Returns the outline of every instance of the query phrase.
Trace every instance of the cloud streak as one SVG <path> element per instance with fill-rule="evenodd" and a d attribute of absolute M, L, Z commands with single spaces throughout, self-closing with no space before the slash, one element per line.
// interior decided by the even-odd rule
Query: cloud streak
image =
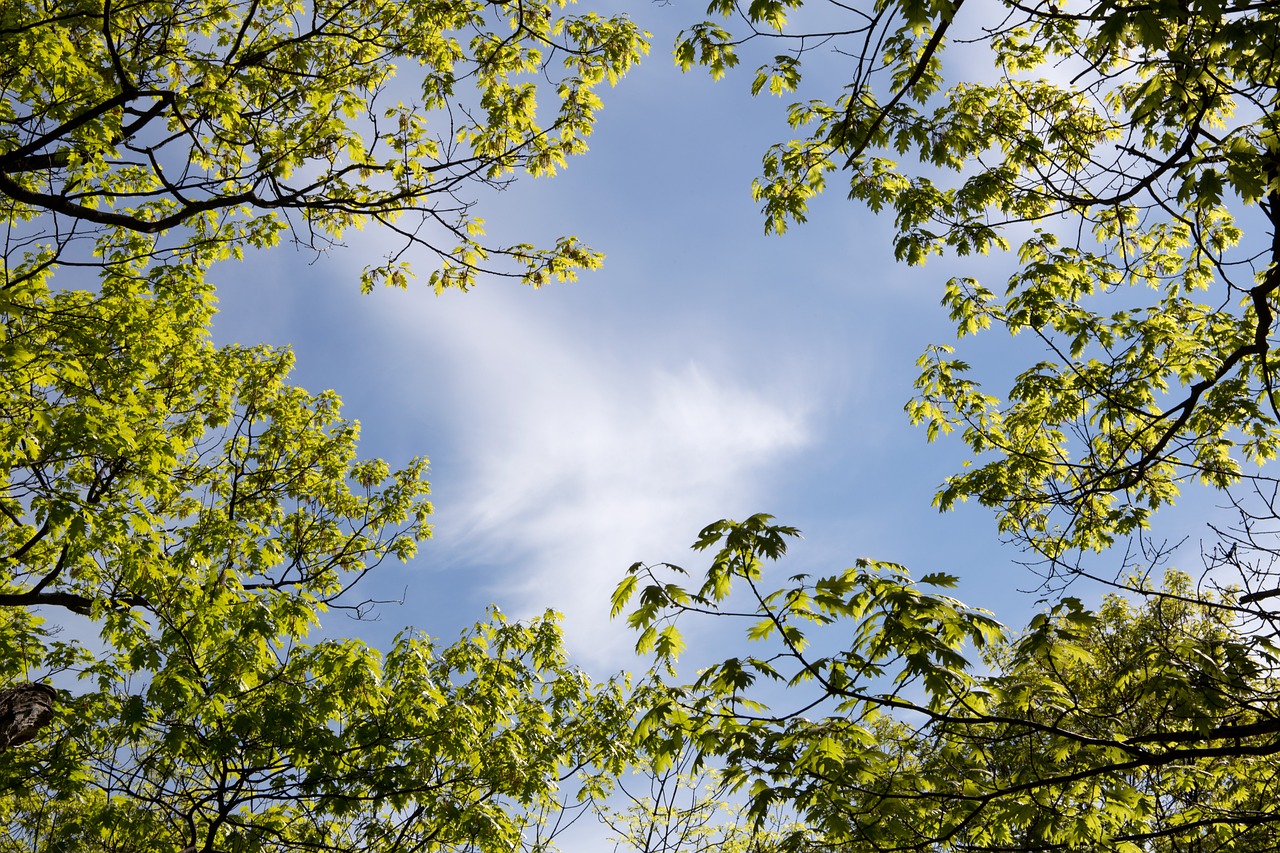
<path fill-rule="evenodd" d="M 433 365 L 433 374 L 463 378 L 434 389 L 438 405 L 448 406 L 452 432 L 447 448 L 433 449 L 453 455 L 445 470 L 434 475 L 451 497 L 440 509 L 432 552 L 444 555 L 450 569 L 462 565 L 503 567 L 483 588 L 520 617 L 552 607 L 566 614 L 566 633 L 576 658 L 590 666 L 619 664 L 633 642 L 623 627 L 608 620 L 608 596 L 628 565 L 637 560 L 680 559 L 700 527 L 720 517 L 754 512 L 773 472 L 811 440 L 816 394 L 787 382 L 780 364 L 775 375 L 748 377 L 725 366 L 737 363 L 732 357 L 709 359 L 672 348 L 657 356 L 614 336 L 573 335 L 574 317 L 542 310 L 542 302 L 507 295 L 472 293 L 461 299 L 380 320 L 399 324 L 416 314 L 416 331 L 392 334 L 393 340 L 413 342 L 406 359 Z"/>

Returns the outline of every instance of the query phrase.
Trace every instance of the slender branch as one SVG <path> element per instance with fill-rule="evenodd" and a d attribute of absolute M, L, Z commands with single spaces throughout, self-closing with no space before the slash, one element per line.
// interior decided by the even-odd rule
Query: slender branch
<path fill-rule="evenodd" d="M 965 0 L 956 0 L 950 14 L 942 18 L 926 46 L 911 75 L 886 106 L 880 109 L 872 123 L 855 148 L 847 157 L 843 168 L 849 168 L 855 159 L 862 155 L 872 143 L 874 137 L 892 109 L 910 92 L 923 76 L 929 63 L 939 48 L 948 29 Z M 856 100 L 856 94 L 851 94 L 845 117 L 828 138 L 829 143 L 836 129 L 847 132 L 852 124 L 853 112 Z"/>
<path fill-rule="evenodd" d="M 25 165 L 29 158 L 51 143 L 65 138 L 75 130 L 117 108 L 121 108 L 144 93 L 126 93 L 122 92 L 86 110 L 68 121 L 45 133 L 28 143 L 0 156 L 0 172 L 5 174 L 33 170 Z M 145 93 L 152 96 L 157 93 Z"/>

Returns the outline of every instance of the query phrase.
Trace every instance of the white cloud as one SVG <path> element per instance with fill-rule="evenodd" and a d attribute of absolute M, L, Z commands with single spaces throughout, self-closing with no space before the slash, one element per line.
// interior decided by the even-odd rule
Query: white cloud
<path fill-rule="evenodd" d="M 639 327 L 630 334 L 572 334 L 575 322 L 550 308 L 545 292 L 533 300 L 495 292 L 421 306 L 423 311 L 397 312 L 391 323 L 414 322 L 415 330 L 392 335 L 414 351 L 404 358 L 430 367 L 438 399 L 441 376 L 451 385 L 436 405 L 447 406 L 451 426 L 448 502 L 440 507 L 431 551 L 454 568 L 466 564 L 499 567 L 486 585 L 491 597 L 524 617 L 550 606 L 565 613 L 568 640 L 577 660 L 591 667 L 618 663 L 634 641 L 622 624 L 608 621 L 608 596 L 632 561 L 683 560 L 698 529 L 717 518 L 755 512 L 770 473 L 809 440 L 816 395 L 787 381 L 780 363 L 776 375 L 748 379 L 731 369 L 735 355 L 703 336 L 690 347 L 647 347 L 654 335 Z"/>

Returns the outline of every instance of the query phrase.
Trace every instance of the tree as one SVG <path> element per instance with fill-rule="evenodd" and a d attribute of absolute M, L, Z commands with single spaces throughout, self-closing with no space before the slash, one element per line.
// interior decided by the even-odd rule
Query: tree
<path fill-rule="evenodd" d="M 617 733 L 629 717 L 620 679 L 594 684 L 566 661 L 554 615 L 514 624 L 495 611 L 450 646 L 406 630 L 388 651 L 312 635 L 325 612 L 364 616 L 377 602 L 359 599 L 355 584 L 389 558 L 407 559 L 429 534 L 425 458 L 399 468 L 357 455 L 358 424 L 343 418 L 334 393 L 311 394 L 291 384 L 292 353 L 268 347 L 213 346 L 209 334 L 216 295 L 205 274 L 214 263 L 290 237 L 320 251 L 370 221 L 439 256 L 435 287 L 467 286 L 486 269 L 537 284 L 595 264 L 599 257 L 569 237 L 548 248 L 484 245 L 475 200 L 521 171 L 548 175 L 585 146 L 602 83 L 615 81 L 645 50 L 644 35 L 627 18 L 564 14 L 560 3 L 221 2 L 8 3 L 0 13 L 0 209 L 5 223 L 0 312 L 0 685 L 53 679 L 59 687 L 48 726 L 0 756 L 0 850 L 505 850 L 546 847 L 575 806 L 574 793 L 592 794 L 628 759 Z M 400 251 L 367 269 L 363 284 L 406 282 Z M 549 83 L 556 105 L 548 118 L 536 108 Z M 396 78 L 397 67 L 417 70 L 418 81 Z"/>
<path fill-rule="evenodd" d="M 1185 574 L 1173 572 L 1139 604 L 1115 592 L 1094 612 L 1073 598 L 1063 599 L 1014 637 L 990 616 L 939 592 L 955 584 L 956 577 L 938 573 L 914 581 L 902 566 L 862 559 L 849 570 L 817 578 L 798 574 L 776 588 L 764 578 L 771 562 L 781 559 L 795 530 L 758 515 L 741 522 L 720 521 L 704 530 L 694 548 L 716 552 L 699 585 L 685 588 L 680 567 L 635 565 L 615 595 L 615 614 L 636 602 L 627 619 L 641 632 L 637 647 L 669 667 L 683 647 L 678 621 L 700 615 L 746 622 L 745 638 L 758 649 L 703 668 L 694 683 L 669 685 L 636 727 L 640 744 L 671 762 L 692 751 L 696 766 L 717 766 L 731 794 L 745 797 L 747 812 L 769 828 L 766 839 L 786 850 L 967 851 L 1255 851 L 1280 844 L 1280 817 L 1274 809 L 1280 736 L 1280 649 L 1273 637 L 1240 633 L 1234 600 L 1204 597 Z M 777 841 L 778 812 L 791 816 L 789 830 Z"/>
<path fill-rule="evenodd" d="M 446 261 L 430 278 L 436 287 L 467 286 L 484 267 L 536 284 L 598 264 L 599 256 L 570 237 L 544 250 L 529 245 L 485 246 L 472 194 L 505 184 L 516 169 L 549 175 L 586 146 L 600 102 L 595 88 L 615 81 L 646 51 L 645 34 L 624 16 L 564 15 L 564 2 L 404 4 L 373 0 L 130 2 L 87 0 L 75 3 L 9 3 L 0 26 L 0 65 L 5 95 L 0 111 L 0 195 L 10 236 L 4 255 L 7 284 L 84 253 L 70 251 L 84 240 L 103 263 L 138 257 L 202 262 L 277 242 L 286 230 L 301 243 L 321 249 L 369 221 L 395 231 L 410 246 L 426 247 Z M 364 284 L 405 282 L 404 250 L 367 269 Z M 557 104 L 549 117 L 538 107 L 549 88 Z M 396 77 L 401 68 L 416 69 L 413 80 Z"/>
<path fill-rule="evenodd" d="M 1021 365 L 1002 397 L 986 392 L 949 345 L 927 347 L 908 414 L 932 439 L 957 430 L 970 451 L 965 468 L 941 485 L 935 503 L 944 510 L 972 497 L 995 511 L 999 533 L 1027 551 L 1046 582 L 1050 608 L 1012 637 L 989 615 L 934 591 L 955 581 L 941 572 L 915 581 L 899 565 L 866 559 L 844 572 L 777 585 L 764 574 L 795 532 L 762 516 L 708 525 L 695 547 L 716 550 L 710 567 L 687 589 L 676 566 L 633 566 L 614 602 L 640 632 L 638 647 L 669 664 L 683 647 L 677 616 L 749 619 L 747 638 L 764 646 L 708 667 L 689 685 L 665 676 L 667 696 L 638 727 L 646 747 L 671 756 L 687 748 L 731 778 L 756 815 L 790 807 L 803 827 L 789 837 L 792 850 L 1256 850 L 1276 847 L 1275 756 L 1280 750 L 1276 673 L 1276 485 L 1266 471 L 1280 440 L 1274 341 L 1280 280 L 1280 10 L 1274 2 L 990 2 L 892 0 L 873 4 L 713 0 L 706 20 L 677 39 L 677 61 L 724 76 L 761 42 L 779 45 L 753 76 L 752 92 L 798 93 L 815 51 L 832 51 L 848 63 L 834 97 L 797 102 L 788 111 L 795 138 L 770 148 L 753 188 L 771 232 L 805 221 L 809 201 L 837 177 L 851 198 L 895 219 L 897 260 L 920 265 L 933 255 L 1016 250 L 1016 269 L 1002 289 L 965 276 L 948 280 L 941 294 L 961 339 L 994 329 L 1037 338 L 1044 355 Z M 1223 495 L 1235 508 L 1236 522 L 1213 522 L 1199 583 L 1177 572 L 1152 582 L 1173 552 L 1147 537 L 1155 513 L 1195 482 Z M 1086 577 L 1116 590 L 1096 611 L 1061 594 Z M 948 51 L 961 53 L 962 80 L 947 72 Z"/>
<path fill-rule="evenodd" d="M 358 425 L 342 419 L 334 393 L 311 395 L 287 382 L 293 355 L 267 347 L 215 347 L 209 342 L 210 290 L 189 265 L 124 272 L 117 263 L 104 269 L 99 290 L 44 291 L 5 318 L 5 375 L 0 433 L 6 472 L 0 602 L 0 684 L 43 677 L 62 679 L 52 722 L 35 740 L 0 753 L 0 850 L 165 850 L 505 850 L 548 843 L 578 787 L 590 792 L 627 759 L 627 745 L 614 737 L 630 715 L 618 680 L 595 685 L 566 662 L 555 617 L 510 624 L 496 612 L 451 646 L 408 631 L 384 654 L 357 640 L 307 639 L 327 611 L 364 615 L 374 602 L 354 598 L 356 582 L 389 558 L 408 558 L 429 532 L 424 458 L 393 472 L 383 460 L 357 458 Z"/>
<path fill-rule="evenodd" d="M 970 277 L 948 280 L 942 294 L 961 338 L 995 327 L 1040 339 L 1046 355 L 1020 372 L 1003 399 L 984 393 L 948 345 L 933 345 L 922 355 L 918 395 L 907 410 L 933 437 L 959 429 L 977 464 L 947 481 L 936 498 L 942 509 L 971 497 L 996 510 L 1000 532 L 1037 550 L 1061 572 L 1074 551 L 1103 548 L 1144 528 L 1154 510 L 1171 502 L 1188 481 L 1231 489 L 1275 455 L 1279 418 L 1273 398 L 1275 301 L 1280 287 L 1277 166 L 1278 6 L 1268 2 L 1143 2 L 1037 3 L 891 2 L 868 7 L 776 0 L 743 5 L 724 0 L 710 10 L 740 19 L 746 32 L 736 36 L 712 20 L 683 33 L 676 54 L 685 67 L 702 63 L 718 76 L 737 63 L 744 43 L 772 39 L 787 49 L 757 71 L 752 91 L 790 92 L 802 85 L 803 62 L 816 49 L 838 49 L 852 66 L 839 98 L 793 104 L 789 121 L 804 135 L 770 149 L 754 187 L 771 231 L 805 219 L 808 201 L 840 172 L 851 198 L 894 216 L 896 258 L 914 265 L 944 251 L 964 255 L 1016 248 L 1020 264 L 1003 293 Z M 964 32 L 963 57 L 977 78 L 949 82 L 942 60 L 954 32 Z M 787 20 L 821 6 L 821 30 L 809 33 Z"/>
<path fill-rule="evenodd" d="M 803 828 L 794 818 L 794 809 L 784 802 L 765 812 L 749 814 L 736 793 L 732 771 L 727 774 L 709 766 L 697 749 L 677 739 L 641 741 L 635 770 L 618 780 L 611 797 L 596 803 L 597 815 L 619 847 L 642 853 L 708 853 L 715 850 L 730 853 L 768 853 L 779 850 Z"/>

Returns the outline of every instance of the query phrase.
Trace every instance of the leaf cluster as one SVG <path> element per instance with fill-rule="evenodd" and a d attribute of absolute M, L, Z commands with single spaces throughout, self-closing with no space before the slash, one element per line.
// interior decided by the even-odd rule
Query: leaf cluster
<path fill-rule="evenodd" d="M 643 633 L 657 623 L 675 638 L 677 619 L 700 616 L 747 621 L 743 639 L 756 651 L 707 666 L 689 684 L 664 679 L 665 695 L 638 724 L 637 738 L 659 761 L 678 762 L 685 750 L 696 757 L 695 766 L 714 766 L 729 792 L 738 791 L 758 826 L 781 807 L 795 815 L 783 849 L 970 850 L 1178 850 L 1197 843 L 1219 851 L 1265 849 L 1275 844 L 1274 757 L 1280 750 L 1276 680 L 1280 651 L 1269 639 L 1240 633 L 1230 598 L 1218 602 L 1195 594 L 1186 575 L 1172 573 L 1140 603 L 1115 593 L 1093 612 L 1067 598 L 1035 617 L 1021 634 L 1010 634 L 988 614 L 935 591 L 955 585 L 954 577 L 934 573 L 915 582 L 901 566 L 865 561 L 846 571 L 817 578 L 799 574 L 777 589 L 764 586 L 757 562 L 773 561 L 782 551 L 768 545 L 740 554 L 729 580 L 746 588 L 745 605 L 730 610 L 720 557 L 704 574 L 715 595 L 686 593 L 663 580 L 663 568 L 636 566 L 617 592 L 619 609 L 638 596 L 628 620 Z M 706 530 L 698 545 L 746 540 L 772 543 L 795 533 L 756 516 L 742 522 L 722 521 Z M 675 639 L 650 647 L 659 662 L 674 652 Z"/>
<path fill-rule="evenodd" d="M 486 245 L 474 193 L 507 185 L 513 172 L 550 175 L 585 148 L 600 103 L 596 88 L 616 82 L 647 50 L 646 34 L 626 17 L 565 13 L 563 0 L 528 3 L 393 3 L 376 0 L 127 2 L 80 0 L 71 4 L 7 3 L 0 23 L 0 187 L 4 221 L 22 249 L 38 242 L 60 255 L 84 237 L 102 258 L 116 251 L 173 259 L 173 252 L 198 262 L 275 244 L 283 234 L 321 250 L 369 222 L 398 234 L 403 247 L 365 269 L 364 286 L 407 281 L 402 256 L 409 246 L 425 248 L 443 263 L 430 277 L 435 288 L 470 286 L 483 268 L 537 285 L 599 264 L 600 256 L 569 237 L 550 247 Z M 21 252 L 5 251 L 6 275 L 11 277 Z"/>
<path fill-rule="evenodd" d="M 548 247 L 486 244 L 476 197 L 507 186 L 517 172 L 549 176 L 586 148 L 603 86 L 613 84 L 647 51 L 646 35 L 625 16 L 571 12 L 564 2 L 383 2 L 379 0 L 78 0 L 0 4 L 0 217 L 6 234 L 0 262 L 0 682 L 51 681 L 59 688 L 55 719 L 33 741 L 0 753 L 0 850 L 544 851 L 630 761 L 625 678 L 595 684 L 567 662 L 555 614 L 514 623 L 495 610 L 451 645 L 407 630 L 385 652 L 333 636 L 333 614 L 364 618 L 381 602 L 360 597 L 359 582 L 388 561 L 408 561 L 430 534 L 425 457 L 396 466 L 358 454 L 359 424 L 343 415 L 337 394 L 298 388 L 288 348 L 213 344 L 213 265 L 276 245 L 285 235 L 321 251 L 370 222 L 397 235 L 402 247 L 366 270 L 362 284 L 408 284 L 407 250 L 425 247 L 442 262 L 430 279 L 436 288 L 469 286 L 486 269 L 536 285 L 598 265 L 599 255 L 569 236 Z"/>
<path fill-rule="evenodd" d="M 831 46 L 844 58 L 848 73 L 836 98 L 799 100 L 789 110 L 795 137 L 768 150 L 755 189 L 769 230 L 780 232 L 807 216 L 808 203 L 839 172 L 850 197 L 894 219 L 896 258 L 912 265 L 944 252 L 966 255 L 1016 248 L 1019 267 L 1002 288 L 961 276 L 947 282 L 942 299 L 961 338 L 994 329 L 1036 337 L 1045 355 L 1021 368 L 1004 394 L 988 392 L 969 376 L 970 364 L 938 341 L 924 354 L 909 417 L 934 436 L 956 431 L 970 448 L 972 467 L 949 478 L 936 495 L 942 509 L 972 497 L 996 510 L 1000 531 L 1048 559 L 1053 571 L 1066 571 L 1071 552 L 1103 548 L 1146 529 L 1154 511 L 1174 501 L 1189 482 L 1229 491 L 1275 457 L 1280 427 L 1273 379 L 1277 289 L 1277 92 L 1280 85 L 1280 9 L 1272 2 L 1099 2 L 1039 4 L 899 1 L 873 4 L 712 3 L 716 19 L 686 30 L 676 47 L 679 61 L 723 74 L 754 41 L 786 48 L 759 68 L 752 91 L 798 92 L 812 51 Z M 947 75 L 943 57 L 953 55 L 964 76 Z"/>

